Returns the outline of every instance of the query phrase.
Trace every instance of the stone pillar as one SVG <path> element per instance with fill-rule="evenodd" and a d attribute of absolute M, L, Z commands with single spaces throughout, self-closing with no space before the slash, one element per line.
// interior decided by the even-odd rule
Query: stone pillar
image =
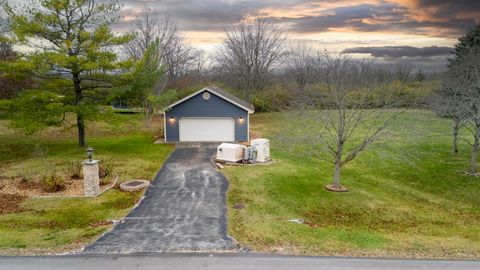
<path fill-rule="evenodd" d="M 100 189 L 99 184 L 100 184 L 99 173 L 99 161 L 97 160 L 87 160 L 82 163 L 83 164 L 84 186 L 85 193 L 85 197 L 95 197 L 100 193 Z"/>

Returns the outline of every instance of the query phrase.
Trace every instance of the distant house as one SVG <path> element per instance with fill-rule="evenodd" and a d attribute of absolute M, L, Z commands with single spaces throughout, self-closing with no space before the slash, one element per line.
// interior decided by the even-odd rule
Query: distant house
<path fill-rule="evenodd" d="M 240 141 L 249 141 L 249 115 L 254 112 L 253 105 L 215 86 L 208 86 L 170 105 L 164 109 L 165 137 L 165 142 L 196 141 L 202 142 L 215 141 L 229 142 Z"/>

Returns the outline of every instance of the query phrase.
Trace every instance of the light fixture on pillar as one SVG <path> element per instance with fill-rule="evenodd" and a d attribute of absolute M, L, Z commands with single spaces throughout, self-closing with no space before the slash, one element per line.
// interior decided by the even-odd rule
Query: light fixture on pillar
<path fill-rule="evenodd" d="M 94 149 L 92 147 L 88 147 L 86 150 L 88 159 L 88 162 L 92 162 L 92 160 Z"/>

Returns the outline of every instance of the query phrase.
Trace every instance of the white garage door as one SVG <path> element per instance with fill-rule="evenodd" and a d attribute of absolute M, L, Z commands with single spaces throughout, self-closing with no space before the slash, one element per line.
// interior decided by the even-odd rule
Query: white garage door
<path fill-rule="evenodd" d="M 235 141 L 235 124 L 233 118 L 181 118 L 179 121 L 179 133 L 180 141 L 231 141 Z"/>

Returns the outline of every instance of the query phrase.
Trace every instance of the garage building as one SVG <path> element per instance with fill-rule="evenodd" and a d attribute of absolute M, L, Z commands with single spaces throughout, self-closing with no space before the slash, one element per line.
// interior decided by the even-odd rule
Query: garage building
<path fill-rule="evenodd" d="M 208 86 L 170 105 L 164 109 L 165 137 L 165 142 L 177 142 L 181 141 L 200 142 L 220 142 L 249 141 L 249 114 L 254 112 L 253 105 L 215 86 Z"/>

